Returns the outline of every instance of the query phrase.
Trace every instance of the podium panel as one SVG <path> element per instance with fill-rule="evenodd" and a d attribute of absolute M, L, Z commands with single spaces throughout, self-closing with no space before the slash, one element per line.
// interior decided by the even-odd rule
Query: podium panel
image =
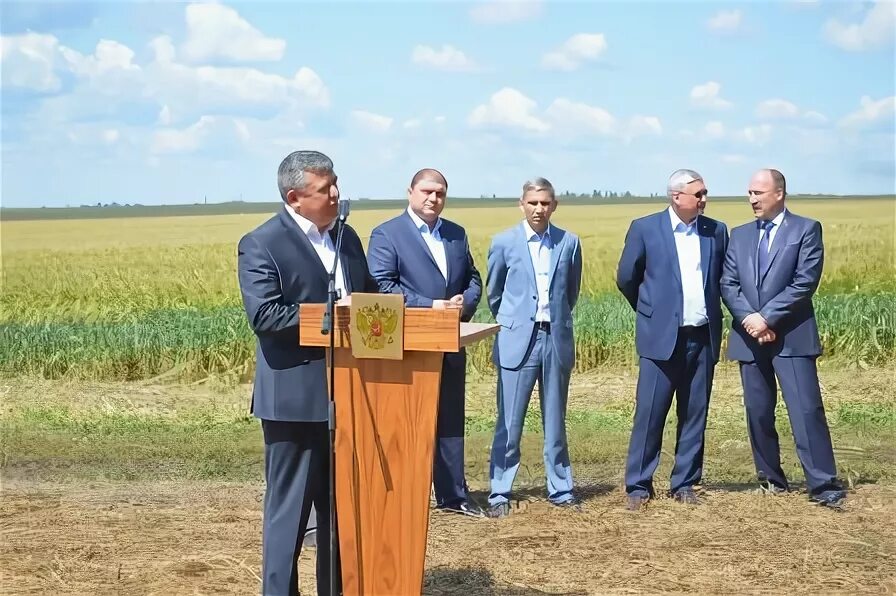
<path fill-rule="evenodd" d="M 402 361 L 356 360 L 347 348 L 336 351 L 335 383 L 341 393 L 351 394 L 353 399 L 336 399 L 336 494 L 342 576 L 344 594 L 421 594 L 428 528 L 434 442 L 443 353 L 439 352 L 406 352 Z"/>
<path fill-rule="evenodd" d="M 442 366 L 444 352 L 457 352 L 463 347 L 497 333 L 498 325 L 460 323 L 460 309 L 405 308 L 402 360 L 356 359 L 352 354 L 348 306 L 336 307 L 334 331 L 335 435 L 335 474 L 336 506 L 343 590 L 344 595 L 410 595 L 422 592 L 428 528 L 434 444 Z M 301 304 L 300 308 L 299 343 L 304 346 L 328 347 L 329 337 L 320 333 L 324 304 Z"/>

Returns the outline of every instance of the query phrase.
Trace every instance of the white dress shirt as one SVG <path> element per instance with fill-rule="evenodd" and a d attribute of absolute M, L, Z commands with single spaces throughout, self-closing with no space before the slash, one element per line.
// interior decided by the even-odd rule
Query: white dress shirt
<path fill-rule="evenodd" d="M 550 233 L 550 224 L 542 235 L 537 234 L 531 227 L 525 219 L 523 225 L 527 240 L 528 247 L 534 271 L 538 297 L 535 318 L 536 322 L 551 322 L 549 306 L 549 288 L 550 268 L 553 245 Z"/>
<path fill-rule="evenodd" d="M 768 246 L 770 252 L 771 247 L 778 230 L 779 230 L 787 212 L 785 208 L 784 210 L 771 220 L 774 224 L 769 231 Z M 758 231 L 760 242 L 764 232 L 761 226 Z"/>
<path fill-rule="evenodd" d="M 285 209 L 309 240 L 328 274 L 332 268 L 335 257 L 336 259 L 335 247 L 329 233 L 335 224 L 335 220 L 321 233 L 316 225 L 297 213 L 286 204 Z M 349 294 L 346 288 L 345 280 L 341 263 L 341 259 L 339 259 L 336 266 L 335 285 L 339 297 L 343 297 Z"/>
<path fill-rule="evenodd" d="M 434 227 L 430 230 L 429 225 L 413 212 L 410 207 L 406 210 L 416 226 L 435 261 L 447 284 L 448 273 L 447 270 L 447 259 L 445 249 L 440 232 L 439 232 L 442 222 L 441 218 L 438 219 Z"/>
<path fill-rule="evenodd" d="M 682 286 L 682 326 L 699 326 L 708 322 L 705 299 L 701 258 L 700 241 L 696 228 L 697 218 L 690 224 L 684 223 L 670 206 L 668 210 L 677 252 Z"/>

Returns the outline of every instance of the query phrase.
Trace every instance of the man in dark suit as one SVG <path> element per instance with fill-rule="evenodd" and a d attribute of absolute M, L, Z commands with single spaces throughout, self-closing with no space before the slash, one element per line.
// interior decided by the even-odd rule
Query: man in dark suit
<path fill-rule="evenodd" d="M 617 272 L 617 286 L 636 312 L 636 346 L 640 359 L 635 412 L 625 475 L 628 509 L 637 510 L 654 495 L 653 475 L 659 462 L 663 430 L 674 392 L 676 399 L 678 424 L 674 466 L 671 477 L 671 493 L 676 500 L 688 504 L 699 503 L 693 488 L 701 480 L 706 419 L 715 366 L 719 358 L 722 320 L 719 283 L 728 237 L 726 225 L 703 215 L 707 191 L 701 176 L 692 170 L 677 170 L 670 178 L 667 190 L 671 205 L 663 211 L 633 221 L 627 233 Z"/>
<path fill-rule="evenodd" d="M 370 272 L 377 281 L 382 293 L 404 294 L 407 307 L 442 308 L 461 308 L 461 321 L 468 321 L 473 317 L 482 292 L 481 277 L 473 262 L 466 233 L 461 226 L 440 217 L 446 201 L 447 181 L 441 173 L 433 169 L 424 169 L 415 174 L 407 191 L 409 206 L 405 212 L 375 228 L 371 234 L 367 255 Z M 466 353 L 463 349 L 457 353 L 446 353 L 444 357 L 439 400 L 433 479 L 437 506 L 444 510 L 476 516 L 483 516 L 482 508 L 470 502 L 464 471 L 464 413 Z"/>
<path fill-rule="evenodd" d="M 315 151 L 297 151 L 285 157 L 278 170 L 278 185 L 285 208 L 241 239 L 238 248 L 238 277 L 247 318 L 257 338 L 255 382 L 252 397 L 252 411 L 261 421 L 265 445 L 265 483 L 263 534 L 263 595 L 289 595 L 298 593 L 297 562 L 312 503 L 317 513 L 317 583 L 319 595 L 330 595 L 329 531 L 330 527 L 329 481 L 328 390 L 324 349 L 298 347 L 299 303 L 326 303 L 329 271 L 336 258 L 336 285 L 343 295 L 356 291 L 376 292 L 376 284 L 369 273 L 362 245 L 355 231 L 346 225 L 338 260 L 335 253 L 338 189 L 331 159 Z"/>
<path fill-rule="evenodd" d="M 833 450 L 817 378 L 816 359 L 822 352 L 812 300 L 821 278 L 824 254 L 821 223 L 794 214 L 785 207 L 786 185 L 784 176 L 778 170 L 766 169 L 756 173 L 751 180 L 748 195 L 756 220 L 733 229 L 721 282 L 723 299 L 733 318 L 727 356 L 740 362 L 748 429 L 755 464 L 761 487 L 770 492 L 784 492 L 789 487 L 780 463 L 780 446 L 775 428 L 776 376 L 780 384 L 790 419 L 798 455 L 808 483 L 810 498 L 821 505 L 839 506 L 846 494 L 837 478 Z"/>

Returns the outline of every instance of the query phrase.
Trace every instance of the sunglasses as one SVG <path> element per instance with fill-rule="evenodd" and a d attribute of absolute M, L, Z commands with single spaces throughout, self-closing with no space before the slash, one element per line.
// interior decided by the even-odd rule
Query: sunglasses
<path fill-rule="evenodd" d="M 681 191 L 679 191 L 679 194 L 683 194 L 693 196 L 699 200 L 700 200 L 708 196 L 708 189 L 704 189 L 695 193 L 689 193 Z"/>

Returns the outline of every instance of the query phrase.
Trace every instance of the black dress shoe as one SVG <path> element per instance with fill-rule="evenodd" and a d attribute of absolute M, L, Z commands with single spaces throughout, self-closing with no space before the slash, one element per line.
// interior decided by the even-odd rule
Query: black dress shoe
<path fill-rule="evenodd" d="M 454 513 L 474 517 L 485 517 L 485 512 L 477 505 L 465 500 L 466 501 L 460 501 L 447 505 L 438 508 L 438 510 L 450 513 Z"/>
<path fill-rule="evenodd" d="M 826 490 L 819 494 L 815 495 L 810 495 L 810 501 L 821 506 L 837 509 L 842 509 L 844 501 L 846 497 L 846 492 L 842 490 Z"/>
<path fill-rule="evenodd" d="M 697 505 L 701 503 L 694 491 L 690 486 L 677 490 L 673 497 L 677 502 L 688 505 Z"/>
<path fill-rule="evenodd" d="M 507 502 L 502 502 L 490 506 L 486 512 L 487 517 L 496 519 L 506 517 L 510 515 L 510 504 Z"/>

